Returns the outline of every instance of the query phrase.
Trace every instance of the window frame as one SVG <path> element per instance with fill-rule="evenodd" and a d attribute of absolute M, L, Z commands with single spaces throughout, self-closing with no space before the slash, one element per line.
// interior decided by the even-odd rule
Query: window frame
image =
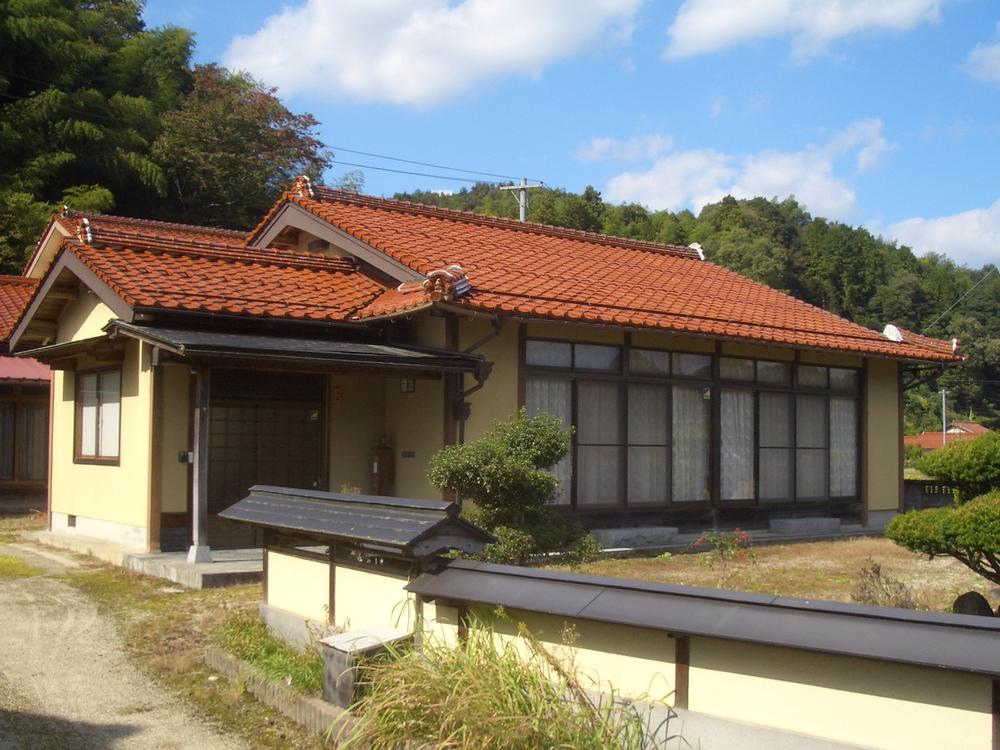
<path fill-rule="evenodd" d="M 73 463 L 80 464 L 114 466 L 120 465 L 121 451 L 122 407 L 122 368 L 118 366 L 79 370 L 74 375 L 74 432 Z M 83 378 L 90 375 L 96 375 L 98 384 L 97 421 L 95 428 L 95 445 L 99 452 L 101 443 L 100 426 L 100 410 L 104 403 L 101 397 L 101 384 L 103 376 L 116 372 L 118 380 L 118 395 L 119 415 L 115 454 L 107 456 L 83 454 L 81 450 L 83 433 L 83 403 L 81 390 Z"/>
<path fill-rule="evenodd" d="M 864 462 L 864 412 L 866 400 L 866 366 L 831 365 L 800 361 L 800 351 L 794 350 L 794 358 L 756 357 L 726 353 L 719 341 L 713 352 L 677 347 L 633 346 L 628 331 L 620 344 L 529 335 L 524 331 L 520 365 L 523 378 L 556 378 L 570 381 L 573 425 L 577 420 L 578 383 L 587 380 L 613 381 L 618 383 L 623 423 L 621 427 L 619 497 L 613 502 L 579 505 L 577 501 L 578 467 L 577 436 L 572 437 L 568 455 L 572 466 L 572 478 L 568 501 L 552 508 L 582 514 L 624 510 L 630 513 L 668 512 L 716 508 L 767 511 L 863 502 Z M 668 416 L 673 410 L 673 386 L 700 385 L 710 390 L 709 499 L 704 501 L 674 502 L 671 490 L 665 503 L 629 504 L 628 388 L 632 383 L 668 386 Z M 823 396 L 829 434 L 830 426 L 830 399 L 849 398 L 856 402 L 856 430 L 855 495 L 835 496 L 830 492 L 831 472 L 831 441 L 827 433 L 824 453 L 826 491 L 822 497 L 797 497 L 797 396 Z M 723 389 L 751 391 L 754 399 L 753 459 L 754 469 L 754 497 L 750 499 L 721 499 L 721 395 Z M 791 396 L 790 479 L 792 492 L 790 498 L 760 498 L 760 397 L 761 393 L 781 393 Z M 614 346 L 620 350 L 620 373 L 576 369 L 575 363 L 575 344 Z M 571 367 L 551 368 L 528 364 L 524 355 L 528 341 L 544 341 L 571 344 Z M 632 349 L 663 352 L 670 356 L 670 374 L 633 373 L 630 366 Z M 678 375 L 674 366 L 673 354 L 693 354 L 709 357 L 711 373 L 703 377 Z M 754 380 L 732 380 L 721 377 L 722 358 L 754 360 Z M 787 364 L 790 378 L 785 384 L 759 381 L 757 363 L 763 361 Z M 798 375 L 800 365 L 826 369 L 826 387 L 800 385 Z M 853 370 L 856 374 L 856 386 L 849 390 L 833 387 L 830 368 Z M 675 447 L 673 435 L 669 435 L 671 456 Z"/>

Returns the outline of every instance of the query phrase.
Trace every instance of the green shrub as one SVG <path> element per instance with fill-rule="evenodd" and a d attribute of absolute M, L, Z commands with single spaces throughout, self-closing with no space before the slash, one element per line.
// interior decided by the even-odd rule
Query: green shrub
<path fill-rule="evenodd" d="M 462 509 L 467 519 L 495 534 L 497 542 L 486 547 L 481 557 L 492 562 L 523 565 L 532 555 L 554 552 L 563 552 L 572 564 L 592 559 L 600 552 L 599 543 L 577 522 L 568 519 L 549 508 L 556 496 L 559 481 L 548 469 L 566 455 L 572 429 L 563 429 L 561 420 L 544 412 L 530 418 L 522 408 L 516 420 L 496 423 L 488 434 L 475 442 L 445 447 L 431 458 L 428 479 L 436 486 L 475 504 Z"/>
<path fill-rule="evenodd" d="M 930 556 L 951 556 L 994 583 L 1000 584 L 1000 489 L 974 499 L 962 505 L 913 511 L 894 517 L 887 527 L 886 536 L 903 547 Z"/>
<path fill-rule="evenodd" d="M 264 622 L 251 613 L 240 612 L 229 615 L 216 634 L 215 641 L 228 653 L 251 664 L 267 677 L 275 681 L 287 681 L 295 688 L 307 693 L 321 693 L 323 686 L 323 658 L 315 648 L 308 648 L 302 654 L 272 635 Z"/>
<path fill-rule="evenodd" d="M 479 750 L 548 750 L 552 748 L 572 748 L 580 750 L 639 750 L 662 746 L 668 741 L 669 722 L 652 728 L 635 704 L 608 699 L 597 703 L 587 690 L 599 687 L 582 680 L 571 660 L 558 659 L 521 625 L 517 634 L 532 655 L 526 660 L 511 641 L 499 638 L 478 623 L 472 623 L 464 643 L 453 647 L 427 640 L 421 651 L 395 651 L 390 659 L 375 661 L 362 667 L 359 676 L 364 688 L 363 697 L 350 711 L 359 720 L 335 739 L 339 749 L 395 750 L 399 748 L 475 748 Z"/>
<path fill-rule="evenodd" d="M 942 448 L 929 452 L 917 461 L 916 467 L 926 474 L 951 484 L 958 490 L 960 503 L 995 489 L 1000 489 L 1000 433 L 991 432 L 971 440 L 952 443 Z"/>
<path fill-rule="evenodd" d="M 904 465 L 908 467 L 915 467 L 923 456 L 925 451 L 918 445 L 907 445 L 904 449 Z"/>

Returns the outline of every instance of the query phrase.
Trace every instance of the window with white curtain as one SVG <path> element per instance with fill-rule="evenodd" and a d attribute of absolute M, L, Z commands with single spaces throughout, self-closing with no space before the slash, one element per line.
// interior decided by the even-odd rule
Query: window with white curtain
<path fill-rule="evenodd" d="M 618 383 L 582 380 L 577 383 L 577 488 L 576 500 L 578 505 L 611 505 L 621 502 L 622 452 L 622 416 L 621 389 Z"/>
<path fill-rule="evenodd" d="M 572 425 L 572 381 L 546 378 L 528 378 L 525 385 L 526 407 L 529 417 L 544 412 L 560 419 L 565 427 Z M 571 451 L 551 469 L 559 481 L 555 503 L 559 505 L 567 505 L 571 502 L 572 488 L 572 464 Z"/>
<path fill-rule="evenodd" d="M 537 368 L 526 382 L 526 403 L 530 415 L 543 410 L 560 417 L 566 425 L 576 418 L 573 452 L 554 469 L 562 482 L 558 503 L 595 507 L 623 504 L 641 508 L 712 501 L 713 413 L 718 422 L 718 501 L 755 501 L 762 505 L 856 497 L 859 473 L 858 442 L 860 373 L 855 369 L 742 358 L 570 342 L 528 341 L 526 365 Z M 726 387 L 712 389 L 713 364 Z M 552 372 L 553 368 L 572 370 L 565 374 Z"/>
<path fill-rule="evenodd" d="M 700 386 L 686 386 L 674 385 L 672 391 L 672 498 L 675 503 L 706 501 L 710 499 L 709 469 L 710 405 L 705 389 Z"/>
<path fill-rule="evenodd" d="M 721 395 L 720 491 L 722 500 L 749 500 L 755 497 L 754 478 L 754 395 L 751 391 L 737 390 L 722 390 Z"/>
<path fill-rule="evenodd" d="M 665 385 L 631 383 L 628 387 L 628 505 L 666 504 L 669 500 L 670 486 L 669 482 L 670 466 L 669 387 Z"/>
<path fill-rule="evenodd" d="M 796 397 L 796 499 L 821 499 L 828 495 L 828 482 L 826 472 L 828 436 L 827 400 L 824 396 L 800 395 Z"/>
<path fill-rule="evenodd" d="M 858 420 L 858 402 L 852 398 L 832 397 L 830 401 L 830 496 L 835 497 L 855 496 L 857 492 Z"/>
<path fill-rule="evenodd" d="M 77 375 L 76 428 L 75 454 L 77 459 L 115 461 L 119 455 L 121 396 L 121 374 L 118 369 L 99 372 L 85 373 Z"/>
<path fill-rule="evenodd" d="M 792 473 L 792 452 L 794 445 L 794 426 L 792 422 L 792 395 L 784 393 L 760 392 L 758 399 L 759 437 L 759 497 L 761 502 L 778 501 L 786 501 L 793 498 Z"/>

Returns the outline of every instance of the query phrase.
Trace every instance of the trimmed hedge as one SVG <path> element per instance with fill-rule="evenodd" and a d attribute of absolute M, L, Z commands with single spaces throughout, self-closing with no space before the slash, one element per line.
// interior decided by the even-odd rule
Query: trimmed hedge
<path fill-rule="evenodd" d="M 976 498 L 962 505 L 911 511 L 895 517 L 886 528 L 886 536 L 903 547 L 933 557 L 946 555 L 955 558 L 980 575 L 1000 585 L 1000 489 Z"/>
<path fill-rule="evenodd" d="M 971 440 L 952 443 L 942 448 L 929 452 L 916 462 L 916 467 L 921 471 L 931 476 L 949 483 L 957 488 L 962 502 L 1000 488 L 1000 432 L 991 432 Z"/>

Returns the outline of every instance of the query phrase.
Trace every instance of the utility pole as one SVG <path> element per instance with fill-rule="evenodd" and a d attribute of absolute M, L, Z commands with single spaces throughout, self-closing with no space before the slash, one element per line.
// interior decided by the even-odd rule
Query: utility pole
<path fill-rule="evenodd" d="M 942 406 L 942 444 L 944 447 L 947 443 L 947 430 L 946 407 L 946 400 L 947 390 L 941 388 Z"/>
<path fill-rule="evenodd" d="M 524 223 L 527 219 L 527 209 L 528 205 L 527 198 L 527 190 L 536 188 L 543 187 L 543 183 L 539 183 L 530 185 L 528 183 L 527 178 L 522 177 L 519 185 L 501 186 L 499 190 L 508 191 L 519 191 L 519 220 Z"/>

